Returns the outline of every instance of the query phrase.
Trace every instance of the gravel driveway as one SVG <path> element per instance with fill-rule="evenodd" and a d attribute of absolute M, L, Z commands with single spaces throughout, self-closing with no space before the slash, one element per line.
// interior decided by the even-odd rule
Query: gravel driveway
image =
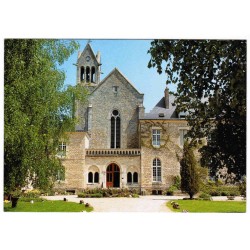
<path fill-rule="evenodd" d="M 43 196 L 44 199 L 53 200 L 63 200 L 65 197 L 69 201 L 80 203 L 78 202 L 83 199 L 85 203 L 89 203 L 94 208 L 94 212 L 171 212 L 171 210 L 165 206 L 167 201 L 175 199 L 173 196 L 169 197 L 163 196 L 140 196 L 140 198 L 79 198 L 75 195 L 66 195 L 62 196 Z"/>

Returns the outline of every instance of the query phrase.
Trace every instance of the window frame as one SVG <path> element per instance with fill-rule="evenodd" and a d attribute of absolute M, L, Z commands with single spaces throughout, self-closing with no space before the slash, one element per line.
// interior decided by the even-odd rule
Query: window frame
<path fill-rule="evenodd" d="M 158 148 L 160 147 L 161 135 L 161 129 L 159 128 L 152 128 L 152 146 L 154 147 L 158 147 Z"/>
<path fill-rule="evenodd" d="M 156 157 L 156 158 L 153 159 L 152 170 L 152 181 L 155 182 L 162 182 L 162 166 L 161 161 L 160 159 Z"/>
<path fill-rule="evenodd" d="M 121 118 L 120 113 L 118 109 L 113 109 L 111 114 L 110 123 L 110 148 L 115 148 L 113 149 L 120 148 L 121 148 Z M 113 113 L 116 111 L 117 113 L 117 115 Z"/>

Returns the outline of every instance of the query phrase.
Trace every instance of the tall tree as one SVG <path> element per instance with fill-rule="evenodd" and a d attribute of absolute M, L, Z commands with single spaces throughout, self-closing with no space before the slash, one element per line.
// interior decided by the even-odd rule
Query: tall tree
<path fill-rule="evenodd" d="M 167 84 L 177 84 L 176 99 L 177 111 L 187 112 L 187 120 L 191 128 L 187 135 L 196 141 L 202 138 L 206 137 L 210 138 L 205 146 L 200 149 L 202 157 L 201 160 L 202 165 L 209 167 L 213 176 L 221 167 L 227 167 L 229 173 L 235 173 L 239 180 L 246 172 L 246 40 L 154 40 L 148 52 L 152 55 L 147 67 L 156 67 L 159 74 L 165 72 L 167 76 Z"/>
<path fill-rule="evenodd" d="M 192 148 L 192 145 L 185 141 L 183 149 L 183 155 L 181 161 L 180 159 L 180 163 L 181 169 L 180 167 L 181 183 L 181 190 L 189 194 L 191 200 L 195 194 L 199 192 L 199 188 L 200 184 L 199 174 L 197 162 Z"/>
<path fill-rule="evenodd" d="M 62 167 L 59 160 L 55 157 L 57 148 L 60 140 L 65 136 L 65 132 L 73 129 L 75 120 L 72 118 L 73 96 L 81 92 L 84 98 L 84 90 L 77 87 L 64 88 L 64 80 L 65 76 L 63 71 L 58 70 L 58 66 L 62 64 L 78 47 L 77 43 L 73 41 L 26 39 L 5 39 L 4 70 L 4 184 L 6 191 L 11 191 L 23 187 L 26 183 L 27 177 L 33 178 L 33 183 L 36 187 L 44 189 L 52 184 L 58 171 L 62 171 Z"/>

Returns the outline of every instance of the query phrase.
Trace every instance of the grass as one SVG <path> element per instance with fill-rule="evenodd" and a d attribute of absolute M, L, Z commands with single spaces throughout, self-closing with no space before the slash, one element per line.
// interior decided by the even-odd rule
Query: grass
<path fill-rule="evenodd" d="M 215 213 L 245 213 L 246 211 L 246 202 L 244 201 L 214 201 L 194 200 L 176 200 L 175 202 L 179 204 L 180 209 L 174 209 L 171 204 L 171 201 L 167 202 L 167 207 L 171 209 L 172 211 L 177 212 L 181 212 L 184 210 L 188 210 L 186 211 L 190 212 Z"/>
<path fill-rule="evenodd" d="M 11 202 L 9 203 L 4 203 L 4 211 L 7 212 L 81 212 L 83 211 L 90 212 L 94 209 L 91 207 L 85 207 L 85 205 L 77 203 L 72 202 L 58 201 L 50 201 L 46 200 L 42 202 L 34 202 L 33 204 L 29 202 L 18 201 L 17 206 L 14 208 L 11 207 Z"/>

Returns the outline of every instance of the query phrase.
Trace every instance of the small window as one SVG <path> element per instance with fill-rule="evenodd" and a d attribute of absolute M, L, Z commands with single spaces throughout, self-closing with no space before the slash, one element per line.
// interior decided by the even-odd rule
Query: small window
<path fill-rule="evenodd" d="M 95 172 L 94 177 L 94 183 L 99 183 L 99 173 L 97 172 Z"/>
<path fill-rule="evenodd" d="M 160 130 L 158 129 L 153 129 L 152 132 L 152 142 L 153 146 L 160 146 Z"/>
<path fill-rule="evenodd" d="M 138 183 L 138 174 L 139 173 L 135 172 L 133 174 L 133 183 Z"/>
<path fill-rule="evenodd" d="M 159 117 L 165 117 L 164 113 L 159 113 Z"/>
<path fill-rule="evenodd" d="M 93 174 L 94 173 L 90 172 L 88 174 L 88 183 L 93 183 Z"/>
<path fill-rule="evenodd" d="M 65 174 L 63 170 L 58 170 L 57 173 L 56 180 L 59 181 L 64 181 L 65 179 Z"/>
<path fill-rule="evenodd" d="M 113 89 L 113 93 L 116 94 L 118 93 L 118 86 L 113 86 L 112 89 Z"/>
<path fill-rule="evenodd" d="M 127 174 L 127 183 L 132 183 L 132 174 L 133 173 L 129 172 Z"/>
<path fill-rule="evenodd" d="M 58 154 L 62 156 L 65 156 L 66 154 L 66 143 L 65 142 L 61 142 L 58 147 Z"/>

